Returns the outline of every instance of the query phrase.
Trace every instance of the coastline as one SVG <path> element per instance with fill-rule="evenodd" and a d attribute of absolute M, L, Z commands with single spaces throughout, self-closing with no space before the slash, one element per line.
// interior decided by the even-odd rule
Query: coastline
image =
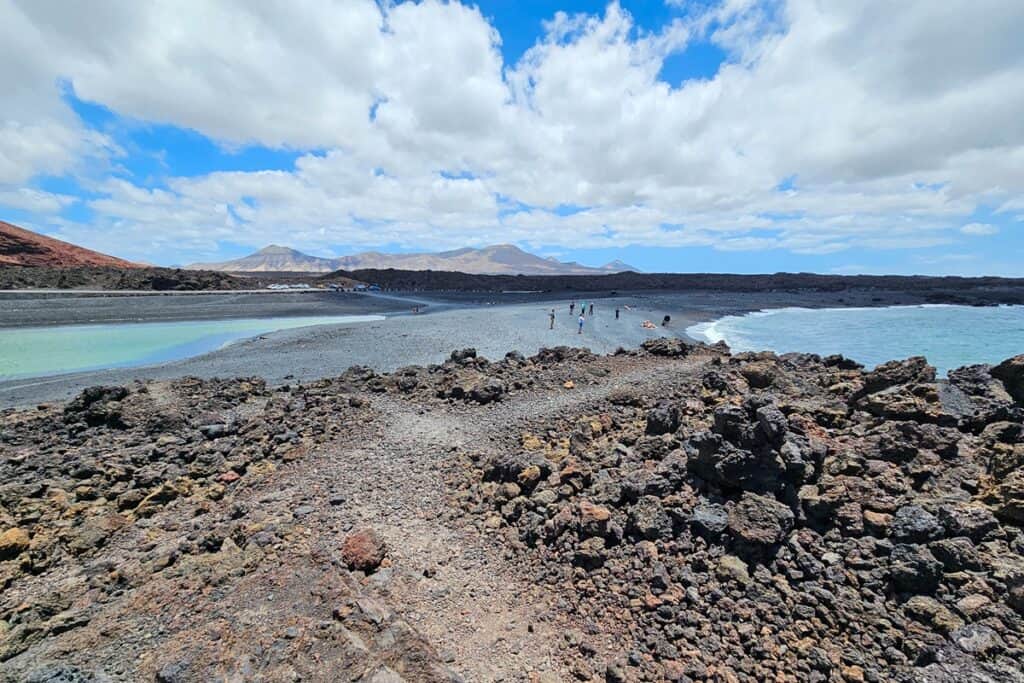
<path fill-rule="evenodd" d="M 336 376 L 352 365 L 365 365 L 377 371 L 391 371 L 407 365 L 439 363 L 455 348 L 476 347 L 482 356 L 497 360 L 513 350 L 530 356 L 540 348 L 562 345 L 587 347 L 597 353 L 612 353 L 618 348 L 635 348 L 647 338 L 666 335 L 692 339 L 685 331 L 693 325 L 759 310 L 783 308 L 876 307 L 931 303 L 913 293 L 871 290 L 830 292 L 800 291 L 728 292 L 710 291 L 647 291 L 607 293 L 522 293 L 430 292 L 371 294 L 311 292 L 232 292 L 159 296 L 80 296 L 28 295 L 0 297 L 4 301 L 17 300 L 18 306 L 0 306 L 0 327 L 300 316 L 314 315 L 385 314 L 389 319 L 380 323 L 315 327 L 280 331 L 239 340 L 227 347 L 181 360 L 161 364 L 0 381 L 0 409 L 67 400 L 87 386 L 195 376 L 200 378 L 259 376 L 272 386 Z M 596 314 L 580 336 L 575 333 L 575 317 L 568 314 L 569 300 L 595 302 Z M 556 330 L 548 330 L 547 314 L 552 307 L 558 312 Z M 652 331 L 639 327 L 645 318 L 657 324 Z M 614 322 L 613 309 L 618 305 L 623 317 Z M 659 325 L 664 315 L 672 316 L 669 327 Z M 415 305 L 422 307 L 419 315 L 410 314 Z"/>
<path fill-rule="evenodd" d="M 612 353 L 619 347 L 634 348 L 647 338 L 676 333 L 681 328 L 645 330 L 639 324 L 650 315 L 644 310 L 624 311 L 617 322 L 611 308 L 598 300 L 594 318 L 589 318 L 583 335 L 577 334 L 575 320 L 564 306 L 557 314 L 555 330 L 548 330 L 548 311 L 554 306 L 551 302 L 470 307 L 437 305 L 426 309 L 430 313 L 393 315 L 380 322 L 315 326 L 285 330 L 239 340 L 226 347 L 178 361 L 147 366 L 101 370 L 0 382 L 0 408 L 20 407 L 69 399 L 89 385 L 125 385 L 135 381 L 173 379 L 185 376 L 205 378 L 259 376 L 273 386 L 339 375 L 351 366 L 364 365 L 379 371 L 391 371 L 407 365 L 426 365 L 442 362 L 454 348 L 476 347 L 481 355 L 496 360 L 511 351 L 534 354 L 542 347 L 564 346 L 585 346 L 597 353 Z"/>

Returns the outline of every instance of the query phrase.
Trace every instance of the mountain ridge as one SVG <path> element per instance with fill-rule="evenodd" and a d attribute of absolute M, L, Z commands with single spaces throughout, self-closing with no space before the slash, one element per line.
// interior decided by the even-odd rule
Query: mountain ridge
<path fill-rule="evenodd" d="M 141 268 L 143 265 L 108 255 L 38 233 L 4 221 L 0 221 L 0 265 L 30 267 L 68 267 L 91 266 L 129 268 Z"/>
<path fill-rule="evenodd" d="M 471 274 L 576 275 L 640 271 L 617 259 L 601 267 L 585 266 L 576 262 L 563 262 L 551 257 L 544 258 L 527 252 L 512 244 L 499 244 L 476 248 L 467 247 L 434 253 L 389 254 L 376 251 L 368 251 L 331 259 L 306 254 L 292 248 L 271 244 L 249 255 L 228 261 L 190 264 L 184 267 L 190 270 L 213 270 L 225 272 L 282 272 L 327 273 L 338 270 L 393 269 L 416 271 L 453 271 Z"/>

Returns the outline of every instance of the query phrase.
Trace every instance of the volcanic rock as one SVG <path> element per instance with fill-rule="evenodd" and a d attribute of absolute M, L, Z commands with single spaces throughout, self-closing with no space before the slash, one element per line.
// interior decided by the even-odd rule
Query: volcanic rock
<path fill-rule="evenodd" d="M 892 581 L 897 590 L 910 593 L 930 594 L 934 592 L 942 575 L 942 565 L 926 547 L 912 544 L 901 544 L 893 547 L 890 559 L 890 570 Z"/>
<path fill-rule="evenodd" d="M 375 571 L 384 559 L 386 552 L 386 545 L 383 539 L 375 530 L 368 528 L 352 531 L 345 539 L 341 550 L 343 562 L 351 569 L 367 572 Z"/>
<path fill-rule="evenodd" d="M 679 427 L 680 419 L 678 408 L 674 405 L 668 402 L 664 402 L 651 410 L 647 414 L 646 429 L 646 433 L 652 435 L 671 434 Z"/>
<path fill-rule="evenodd" d="M 790 508 L 772 498 L 752 493 L 745 492 L 737 504 L 730 509 L 728 516 L 728 529 L 735 540 L 741 553 L 750 555 L 758 553 L 771 546 L 782 542 L 793 527 L 794 523 L 794 515 Z"/>
<path fill-rule="evenodd" d="M 29 548 L 30 540 L 29 534 L 23 529 L 15 527 L 6 530 L 0 536 L 0 560 L 5 560 L 14 558 Z"/>
<path fill-rule="evenodd" d="M 1007 391 L 1018 405 L 1024 406 L 1024 354 L 1007 359 L 991 369 L 992 376 L 1002 381 Z"/>
<path fill-rule="evenodd" d="M 894 540 L 899 542 L 922 543 L 939 538 L 943 532 L 942 526 L 937 518 L 918 505 L 907 505 L 898 509 L 893 517 L 890 527 L 890 533 Z"/>

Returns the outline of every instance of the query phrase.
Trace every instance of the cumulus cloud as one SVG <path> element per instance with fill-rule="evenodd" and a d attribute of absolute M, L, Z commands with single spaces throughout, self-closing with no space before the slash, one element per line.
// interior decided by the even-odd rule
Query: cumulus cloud
<path fill-rule="evenodd" d="M 15 0 L 0 7 L 0 74 L 26 92 L 0 116 L 0 186 L 23 184 L 33 175 L 67 172 L 79 158 L 118 154 L 101 132 L 85 130 L 59 99 L 59 83 L 125 117 L 194 129 L 227 147 L 254 144 L 303 151 L 293 169 L 168 179 L 154 190 L 114 176 L 94 188 L 92 226 L 63 228 L 101 235 L 135 258 L 159 258 L 161 248 L 211 256 L 223 240 L 257 246 L 273 240 L 326 251 L 337 245 L 436 248 L 506 241 L 573 248 L 626 245 L 711 246 L 727 250 L 782 249 L 801 254 L 835 253 L 852 247 L 884 249 L 944 245 L 958 232 L 981 235 L 964 222 L 983 204 L 1017 216 L 1024 205 L 1024 4 L 1014 0 L 824 3 L 808 0 L 765 3 L 730 0 L 687 9 L 658 31 L 639 31 L 628 13 L 613 1 L 600 15 L 553 13 L 536 44 L 515 64 L 503 63 L 500 34 L 477 9 L 454 2 L 378 3 L 370 1 L 136 3 L 123 0 L 74 7 L 54 0 Z M 660 78 L 664 60 L 696 41 L 712 41 L 731 55 L 714 78 L 670 84 Z"/>
<path fill-rule="evenodd" d="M 959 231 L 964 234 L 974 236 L 987 236 L 997 234 L 999 231 L 998 227 L 990 224 L 979 223 L 975 222 L 962 226 Z"/>
<path fill-rule="evenodd" d="M 40 191 L 29 188 L 21 188 L 10 190 L 0 190 L 0 205 L 6 206 L 20 210 L 37 213 L 55 213 L 76 202 L 78 198 L 68 195 Z"/>

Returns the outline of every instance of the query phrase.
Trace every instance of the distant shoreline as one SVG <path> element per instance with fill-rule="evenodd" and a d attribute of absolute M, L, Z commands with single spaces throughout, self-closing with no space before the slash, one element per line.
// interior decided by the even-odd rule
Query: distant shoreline
<path fill-rule="evenodd" d="M 182 376 L 215 377 L 260 376 L 273 385 L 331 377 L 354 365 L 365 365 L 382 372 L 408 365 L 438 363 L 454 348 L 473 347 L 488 358 L 499 359 L 511 350 L 531 355 L 540 348 L 561 345 L 588 347 L 601 354 L 638 346 L 645 339 L 664 335 L 685 337 L 689 325 L 761 309 L 794 306 L 816 308 L 930 303 L 923 296 L 904 292 L 802 292 L 639 291 L 600 296 L 589 293 L 506 294 L 470 292 L 390 293 L 378 294 L 282 292 L 224 293 L 219 296 L 179 294 L 172 296 L 33 296 L 7 297 L 0 309 L 0 327 L 39 326 L 112 322 L 141 322 L 381 313 L 389 317 L 385 321 L 356 326 L 333 325 L 280 331 L 238 341 L 227 348 L 178 361 L 143 367 L 102 370 L 0 383 L 0 408 L 66 400 L 85 387 L 98 384 L 128 384 L 136 380 L 177 378 Z M 576 319 L 568 310 L 570 301 L 594 303 L 595 315 L 586 322 L 583 335 L 576 334 Z M 556 310 L 556 330 L 547 329 L 550 309 Z M 654 329 L 641 328 L 643 319 L 655 323 Z M 672 320 L 667 328 L 660 325 L 665 315 Z M 412 315 L 413 306 L 420 306 L 421 315 Z M 614 320 L 614 308 L 620 309 L 620 320 Z"/>

